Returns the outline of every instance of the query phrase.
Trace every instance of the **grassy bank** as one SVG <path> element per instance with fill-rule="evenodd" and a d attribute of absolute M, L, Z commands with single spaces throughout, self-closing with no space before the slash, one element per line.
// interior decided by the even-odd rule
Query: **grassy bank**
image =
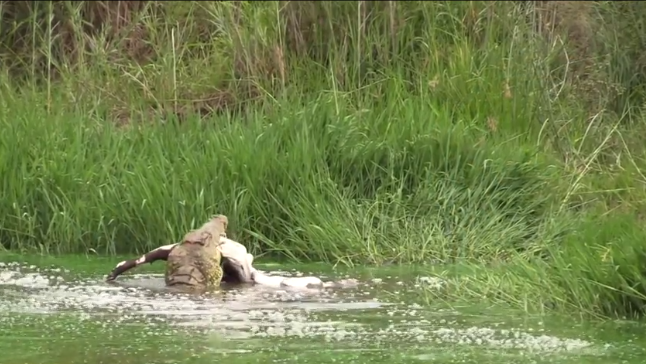
<path fill-rule="evenodd" d="M 428 263 L 468 262 L 487 269 L 452 284 L 451 296 L 486 297 L 524 304 L 577 307 L 586 312 L 623 315 L 643 311 L 646 252 L 641 225 L 645 193 L 641 75 L 639 5 L 561 2 L 557 5 L 519 5 L 508 2 L 423 2 L 220 3 L 168 2 L 166 6 L 117 1 L 99 9 L 82 2 L 44 2 L 37 8 L 3 2 L 0 165 L 3 197 L 0 201 L 0 240 L 6 249 L 50 254 L 94 251 L 99 254 L 138 253 L 176 239 L 213 213 L 226 213 L 232 222 L 230 234 L 258 255 L 349 264 Z M 81 18 L 95 24 L 95 31 L 82 23 Z M 625 16 L 635 16 L 628 27 Z"/>

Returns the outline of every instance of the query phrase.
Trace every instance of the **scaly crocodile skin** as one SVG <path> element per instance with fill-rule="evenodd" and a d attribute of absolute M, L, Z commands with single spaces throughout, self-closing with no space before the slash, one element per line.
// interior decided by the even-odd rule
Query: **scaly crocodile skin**
<path fill-rule="evenodd" d="M 166 286 L 181 286 L 193 289 L 205 289 L 219 287 L 223 274 L 221 266 L 221 252 L 219 248 L 221 236 L 226 236 L 226 230 L 228 223 L 227 217 L 223 215 L 217 215 L 200 228 L 188 233 L 180 243 L 171 250 L 168 257 L 165 275 Z"/>

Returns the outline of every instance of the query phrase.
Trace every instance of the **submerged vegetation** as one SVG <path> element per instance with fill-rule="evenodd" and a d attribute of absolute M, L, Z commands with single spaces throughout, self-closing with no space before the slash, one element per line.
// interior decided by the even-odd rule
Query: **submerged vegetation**
<path fill-rule="evenodd" d="M 0 201 L 0 243 L 11 251 L 114 254 L 139 252 L 164 244 L 218 212 L 230 216 L 230 235 L 247 245 L 254 254 L 344 264 L 437 263 L 471 264 L 474 274 L 453 278 L 442 293 L 457 297 L 498 299 L 527 306 L 578 309 L 586 313 L 623 316 L 644 313 L 646 301 L 646 233 L 642 227 L 646 204 L 644 95 L 646 71 L 646 6 L 640 2 L 500 2 L 496 1 L 428 2 L 145 2 L 1 1 L 0 43 L 0 124 L 0 171 L 3 197 Z"/>

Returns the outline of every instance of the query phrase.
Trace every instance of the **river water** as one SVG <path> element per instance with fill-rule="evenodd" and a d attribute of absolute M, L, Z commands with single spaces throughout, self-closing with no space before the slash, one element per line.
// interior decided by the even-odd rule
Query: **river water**
<path fill-rule="evenodd" d="M 0 264 L 0 351 L 3 364 L 118 363 L 212 363 L 217 360 L 233 360 L 237 363 L 493 363 L 646 363 L 646 325 L 625 321 L 599 322 L 580 322 L 570 317 L 532 316 L 520 312 L 484 306 L 480 304 L 454 306 L 444 303 L 428 305 L 421 300 L 420 290 L 439 288 L 442 283 L 420 271 L 388 270 L 356 273 L 362 284 L 353 288 L 317 290 L 292 290 L 254 286 L 201 295 L 189 295 L 169 292 L 164 288 L 161 264 L 120 277 L 118 285 L 103 283 L 103 275 L 112 267 L 113 262 L 76 257 L 52 262 L 33 259 L 14 261 L 4 258 Z M 327 280 L 347 277 L 352 272 L 338 276 L 300 266 L 296 268 L 269 266 L 263 268 L 270 274 L 293 276 L 304 274 L 322 275 Z"/>

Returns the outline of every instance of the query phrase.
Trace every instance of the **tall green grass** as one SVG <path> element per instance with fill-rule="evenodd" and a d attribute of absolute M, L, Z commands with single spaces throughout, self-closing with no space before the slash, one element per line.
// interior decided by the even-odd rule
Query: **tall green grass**
<path fill-rule="evenodd" d="M 56 33 L 51 18 L 34 11 L 22 26 L 2 35 L 5 65 L 0 90 L 0 172 L 3 197 L 0 201 L 0 241 L 6 249 L 50 254 L 92 252 L 99 254 L 138 253 L 175 240 L 216 212 L 230 216 L 230 235 L 247 245 L 253 254 L 335 264 L 457 263 L 473 265 L 475 274 L 450 279 L 450 287 L 440 293 L 455 297 L 499 299 L 521 305 L 578 309 L 582 312 L 625 315 L 643 311 L 646 255 L 639 214 L 644 205 L 644 148 L 635 146 L 644 121 L 637 106 L 608 112 L 618 99 L 581 100 L 566 41 L 558 42 L 537 31 L 536 9 L 507 2 L 322 2 L 314 4 L 191 2 L 171 2 L 137 13 L 125 33 L 81 33 L 85 6 L 79 2 L 56 2 L 38 9 L 45 14 L 69 14 L 69 33 Z M 606 80 L 608 86 L 628 83 L 625 72 L 610 75 L 611 65 L 629 54 L 616 49 L 614 61 L 598 67 L 588 81 Z M 229 106 L 199 118 L 197 110 L 217 97 Z M 149 50 L 146 62 L 130 54 L 134 44 Z M 298 17 L 317 19 L 317 26 L 293 25 Z M 79 51 L 72 57 L 63 46 L 72 44 Z M 10 46 L 18 43 L 30 50 L 22 53 Z M 597 10 L 615 15 L 604 2 Z M 609 38 L 610 25 L 598 33 Z"/>
<path fill-rule="evenodd" d="M 212 214 L 222 212 L 231 216 L 233 230 L 244 240 L 256 237 L 255 251 L 276 251 L 296 259 L 373 263 L 495 257 L 511 250 L 529 249 L 538 237 L 542 216 L 549 210 L 550 196 L 543 191 L 560 187 L 541 174 L 551 167 L 537 160 L 532 150 L 515 141 L 500 143 L 477 140 L 483 133 L 471 124 L 452 121 L 448 113 L 435 110 L 421 98 L 409 98 L 407 103 L 364 112 L 360 117 L 345 108 L 337 112 L 333 101 L 321 99 L 309 105 L 302 99 L 287 100 L 276 107 L 269 124 L 262 114 L 252 114 L 241 120 L 213 119 L 208 127 L 196 119 L 181 125 L 174 124 L 125 129 L 64 113 L 49 115 L 31 107 L 28 100 L 21 109 L 14 105 L 2 133 L 4 189 L 3 240 L 13 249 L 36 247 L 44 253 L 65 253 L 92 250 L 106 254 L 141 251 L 166 243 Z M 401 118 L 399 125 L 388 133 L 394 114 Z M 428 123 L 405 122 L 427 114 Z"/>

